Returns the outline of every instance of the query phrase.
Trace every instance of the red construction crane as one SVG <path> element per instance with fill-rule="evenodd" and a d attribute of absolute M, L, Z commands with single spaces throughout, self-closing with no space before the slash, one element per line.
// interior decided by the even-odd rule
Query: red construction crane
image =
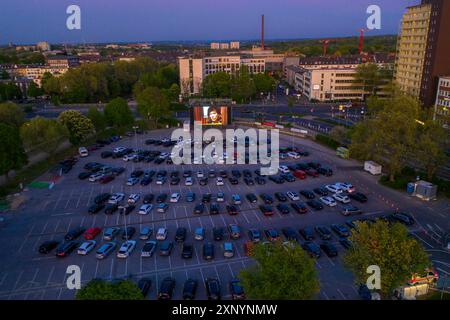
<path fill-rule="evenodd" d="M 360 29 L 359 32 L 360 30 L 359 46 L 358 51 L 360 55 L 362 54 L 364 38 L 364 33 L 370 30 L 364 29 Z"/>
<path fill-rule="evenodd" d="M 331 40 L 329 39 L 325 39 L 318 41 L 323 44 L 323 54 L 325 57 L 327 53 L 327 49 L 329 44 Z"/>

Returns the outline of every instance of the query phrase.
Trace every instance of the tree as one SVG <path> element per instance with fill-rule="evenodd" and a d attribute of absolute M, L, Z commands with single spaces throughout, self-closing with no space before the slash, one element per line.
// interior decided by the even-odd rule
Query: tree
<path fill-rule="evenodd" d="M 390 181 L 394 181 L 396 176 L 407 163 L 411 151 L 414 147 L 417 124 L 416 120 L 419 119 L 420 110 L 420 106 L 417 100 L 402 93 L 397 92 L 393 95 L 382 102 L 382 107 L 378 106 L 379 110 L 366 120 L 357 124 L 352 134 L 351 141 L 350 152 L 352 156 L 360 160 L 366 160 L 370 159 L 382 164 L 388 173 Z"/>
<path fill-rule="evenodd" d="M 164 94 L 168 102 L 172 102 L 177 101 L 178 103 L 180 92 L 180 88 L 178 84 L 172 84 L 172 85 L 170 88 L 166 89 L 161 89 L 162 94 Z"/>
<path fill-rule="evenodd" d="M 24 114 L 22 110 L 17 104 L 11 102 L 7 102 L 5 103 L 1 103 L 0 106 L 0 122 L 14 126 L 18 128 L 20 127 L 24 120 Z"/>
<path fill-rule="evenodd" d="M 355 81 L 355 86 L 359 87 L 363 86 L 364 92 L 370 93 L 370 95 L 375 95 L 382 85 L 386 84 L 392 80 L 393 75 L 392 70 L 385 68 L 380 67 L 376 64 L 372 63 L 364 63 L 366 64 L 361 64 L 356 68 Z"/>
<path fill-rule="evenodd" d="M 233 77 L 232 84 L 232 96 L 234 100 L 241 102 L 245 102 L 254 95 L 256 91 L 255 87 L 255 83 L 251 77 L 247 67 L 243 65 L 240 69 L 238 74 Z"/>
<path fill-rule="evenodd" d="M 275 89 L 276 83 L 274 79 L 270 76 L 268 74 L 262 73 L 257 73 L 259 74 L 254 74 L 253 77 L 252 76 L 255 85 L 255 89 L 256 93 L 267 93 L 271 92 Z"/>
<path fill-rule="evenodd" d="M 125 129 L 126 127 L 131 126 L 134 122 L 134 118 L 126 100 L 122 98 L 115 98 L 106 105 L 104 109 L 104 114 L 108 125 L 112 126 L 120 131 Z"/>
<path fill-rule="evenodd" d="M 290 246 L 285 246 L 280 242 L 276 242 L 269 245 L 257 244 L 254 249 L 253 254 L 257 264 L 241 271 L 239 276 L 248 297 L 252 299 L 273 300 L 286 300 L 290 299 L 295 300 L 313 299 L 319 291 L 319 283 L 316 268 L 315 270 L 314 262 L 298 244 L 290 243 Z"/>
<path fill-rule="evenodd" d="M 341 126 L 336 126 L 332 128 L 330 132 L 330 136 L 335 140 L 341 143 L 341 144 L 345 144 L 344 143 L 347 138 L 347 130 L 345 127 Z"/>
<path fill-rule="evenodd" d="M 11 82 L 7 83 L 0 83 L 0 101 L 12 100 L 16 99 L 21 99 L 22 97 L 22 92 L 19 87 L 15 84 Z"/>
<path fill-rule="evenodd" d="M 4 70 L 1 72 L 0 79 L 5 80 L 10 79 L 10 77 L 9 73 L 5 70 Z"/>
<path fill-rule="evenodd" d="M 441 124 L 433 120 L 428 120 L 421 126 L 419 125 L 417 130 L 415 147 L 413 151 L 414 157 L 418 164 L 425 169 L 428 180 L 431 181 L 436 171 L 439 167 L 447 162 L 449 158 L 445 152 L 449 147 L 450 144 L 448 130 L 443 128 Z"/>
<path fill-rule="evenodd" d="M 204 97 L 211 98 L 227 98 L 231 96 L 232 79 L 230 75 L 225 72 L 221 71 L 213 74 L 208 75 L 203 81 L 202 86 L 202 93 Z"/>
<path fill-rule="evenodd" d="M 29 97 L 36 98 L 39 96 L 40 96 L 43 94 L 43 90 L 37 86 L 34 82 L 31 82 L 27 90 L 27 94 Z"/>
<path fill-rule="evenodd" d="M 124 280 L 125 281 L 114 282 L 112 283 L 101 280 L 95 279 L 89 282 L 78 291 L 76 295 L 76 300 L 143 300 L 144 297 L 139 289 L 133 282 Z"/>
<path fill-rule="evenodd" d="M 27 156 L 25 153 L 20 136 L 18 128 L 10 124 L 2 123 L 0 125 L 0 134 L 1 138 L 0 149 L 0 175 L 5 175 L 8 179 L 8 173 L 12 170 L 17 170 L 23 167 L 27 162 Z"/>
<path fill-rule="evenodd" d="M 61 144 L 69 137 L 69 135 L 67 128 L 55 119 L 48 119 L 41 117 L 36 117 L 28 122 L 24 123 L 20 129 L 20 134 L 24 144 L 27 149 L 38 150 L 48 153 L 52 158 Z"/>
<path fill-rule="evenodd" d="M 82 114 L 78 111 L 72 110 L 68 110 L 63 112 L 59 115 L 58 119 L 67 129 L 69 133 L 69 140 L 74 146 L 78 145 L 85 140 L 95 133 L 95 130 L 91 120 Z"/>
<path fill-rule="evenodd" d="M 138 111 L 142 117 L 146 118 L 148 121 L 153 120 L 155 124 L 157 128 L 158 122 L 161 118 L 170 114 L 170 105 L 165 97 L 158 88 L 154 87 L 148 87 L 141 92 L 136 98 L 138 106 Z"/>
<path fill-rule="evenodd" d="M 394 289 L 407 283 L 413 273 L 422 273 L 430 264 L 428 256 L 421 244 L 415 239 L 409 236 L 407 228 L 399 223 L 395 223 L 391 225 L 384 221 L 379 220 L 375 223 L 371 224 L 367 222 L 357 222 L 357 227 L 358 231 L 353 233 L 349 238 L 352 243 L 352 248 L 345 253 L 343 257 L 343 262 L 346 268 L 352 271 L 358 283 L 366 283 L 368 276 L 366 271 L 368 266 L 375 265 L 379 267 L 381 272 L 381 293 L 386 296 L 390 295 Z"/>
<path fill-rule="evenodd" d="M 95 107 L 91 106 L 88 111 L 87 116 L 92 122 L 97 132 L 99 132 L 103 131 L 106 127 L 106 120 L 105 115 L 101 112 Z"/>

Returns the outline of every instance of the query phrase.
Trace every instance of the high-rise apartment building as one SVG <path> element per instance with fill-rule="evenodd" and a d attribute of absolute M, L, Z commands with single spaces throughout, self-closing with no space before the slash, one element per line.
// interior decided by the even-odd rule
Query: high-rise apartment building
<path fill-rule="evenodd" d="M 403 17 L 397 47 L 397 55 L 395 73 L 395 80 L 402 90 L 413 96 L 418 98 L 426 106 L 434 106 L 439 76 L 450 74 L 450 42 L 447 37 L 450 31 L 450 1 L 444 0 L 423 0 L 420 5 L 409 7 Z"/>
<path fill-rule="evenodd" d="M 438 85 L 438 90 L 437 90 L 435 106 L 434 119 L 442 124 L 446 128 L 450 129 L 449 116 L 450 118 L 450 75 L 445 77 L 440 77 Z"/>

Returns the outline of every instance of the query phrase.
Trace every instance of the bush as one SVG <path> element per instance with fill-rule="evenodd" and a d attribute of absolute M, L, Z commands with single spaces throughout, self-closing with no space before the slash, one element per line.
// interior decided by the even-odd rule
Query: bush
<path fill-rule="evenodd" d="M 333 149 L 337 149 L 340 145 L 340 143 L 330 137 L 326 135 L 321 134 L 317 134 L 315 138 L 315 140 L 323 145 L 324 145 Z"/>
<path fill-rule="evenodd" d="M 137 286 L 133 282 L 124 280 L 116 282 L 109 282 L 102 280 L 95 279 L 92 280 L 78 291 L 76 295 L 76 300 L 140 300 L 144 299 L 143 295 Z"/>

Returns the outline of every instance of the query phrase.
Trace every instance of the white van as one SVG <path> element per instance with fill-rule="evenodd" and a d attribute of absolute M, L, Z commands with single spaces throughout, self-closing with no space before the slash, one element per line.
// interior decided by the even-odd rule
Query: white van
<path fill-rule="evenodd" d="M 87 157 L 89 155 L 88 150 L 84 147 L 79 147 L 78 152 L 81 157 Z"/>

